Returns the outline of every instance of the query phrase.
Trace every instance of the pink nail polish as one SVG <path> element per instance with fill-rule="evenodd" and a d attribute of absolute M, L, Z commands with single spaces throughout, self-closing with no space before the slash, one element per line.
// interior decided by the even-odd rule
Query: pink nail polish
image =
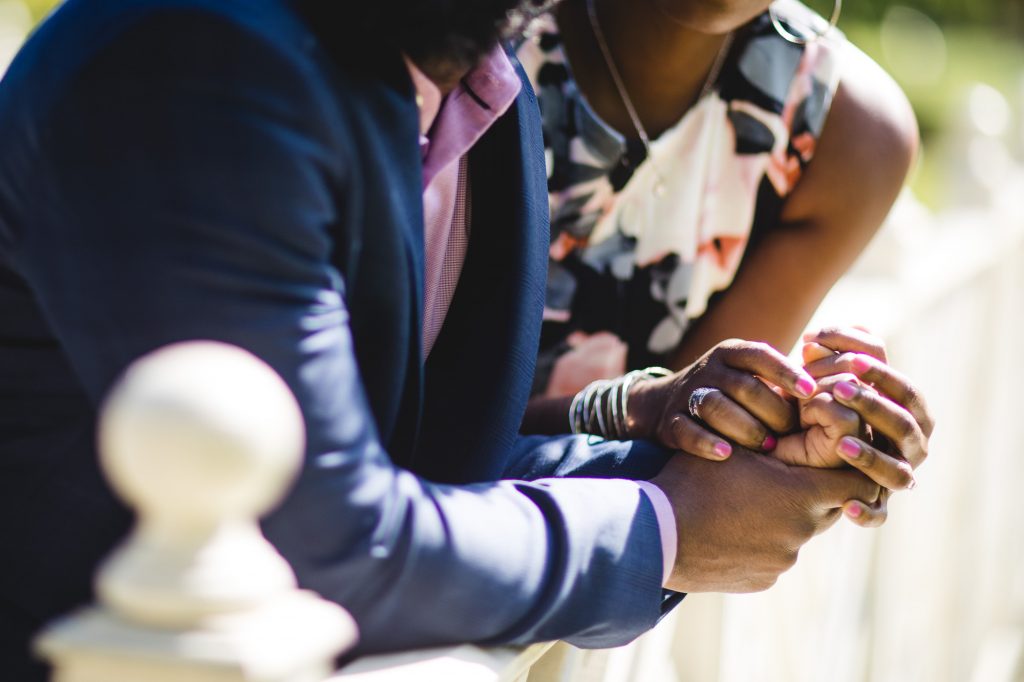
<path fill-rule="evenodd" d="M 872 364 L 868 359 L 863 356 L 856 356 L 851 363 L 854 372 L 859 375 L 866 373 L 872 369 Z"/>
<path fill-rule="evenodd" d="M 854 503 L 847 506 L 846 513 L 852 518 L 857 518 L 861 516 L 863 512 L 863 510 L 860 504 Z"/>
<path fill-rule="evenodd" d="M 857 388 L 848 382 L 838 382 L 834 388 L 835 395 L 844 400 L 852 400 L 857 394 Z"/>
<path fill-rule="evenodd" d="M 719 442 L 714 445 L 713 449 L 716 455 L 723 459 L 731 455 L 732 451 L 731 446 L 727 443 L 723 442 Z"/>
<path fill-rule="evenodd" d="M 764 440 L 762 444 L 762 449 L 766 452 L 770 452 L 774 450 L 777 446 L 778 442 L 776 437 L 772 435 L 768 435 Z"/>
<path fill-rule="evenodd" d="M 840 453 L 848 458 L 854 459 L 860 456 L 861 454 L 860 446 L 856 442 L 849 438 L 842 438 L 837 446 Z"/>
<path fill-rule="evenodd" d="M 808 398 L 812 396 L 816 388 L 815 382 L 807 378 L 799 378 L 795 384 L 795 389 L 797 393 L 803 397 Z"/>

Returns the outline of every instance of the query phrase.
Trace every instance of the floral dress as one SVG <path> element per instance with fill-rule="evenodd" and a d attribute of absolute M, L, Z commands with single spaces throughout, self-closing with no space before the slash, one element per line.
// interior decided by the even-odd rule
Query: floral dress
<path fill-rule="evenodd" d="M 775 31 L 767 12 L 737 31 L 716 81 L 679 121 L 651 143 L 656 171 L 639 140 L 625 138 L 598 117 L 576 87 L 553 16 L 545 15 L 533 23 L 517 54 L 537 92 L 544 125 L 551 217 L 550 261 L 544 326 L 535 392 L 543 392 L 555 359 L 568 348 L 566 340 L 572 332 L 612 332 L 627 343 L 629 366 L 663 364 L 691 324 L 705 312 L 713 296 L 731 285 L 749 244 L 777 224 L 782 204 L 814 155 L 838 82 L 843 37 L 835 31 L 824 39 L 801 46 L 787 41 Z M 796 34 L 823 20 L 801 4 L 790 1 L 776 4 L 782 19 Z M 664 177 L 666 190 L 655 197 L 658 171 Z"/>

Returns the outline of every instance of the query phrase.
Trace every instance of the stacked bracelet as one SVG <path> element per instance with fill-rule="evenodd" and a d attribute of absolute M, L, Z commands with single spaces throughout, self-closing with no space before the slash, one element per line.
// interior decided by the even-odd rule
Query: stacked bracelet
<path fill-rule="evenodd" d="M 616 379 L 595 381 L 587 386 L 574 397 L 569 410 L 569 421 L 570 429 L 573 434 L 593 434 L 612 440 L 621 440 L 626 437 L 629 423 L 628 412 L 628 403 L 630 388 L 637 382 L 671 375 L 672 371 L 659 367 L 650 367 L 645 369 L 632 371 Z"/>

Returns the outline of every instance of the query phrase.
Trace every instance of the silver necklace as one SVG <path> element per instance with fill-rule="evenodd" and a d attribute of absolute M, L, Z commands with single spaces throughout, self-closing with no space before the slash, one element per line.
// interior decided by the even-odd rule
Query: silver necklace
<path fill-rule="evenodd" d="M 647 158 L 656 178 L 654 189 L 654 195 L 659 198 L 664 196 L 666 189 L 665 180 L 653 157 L 650 139 L 632 102 L 616 64 L 596 13 L 595 0 L 586 0 L 586 7 L 592 31 L 621 100 L 645 149 Z M 720 72 L 733 39 L 733 34 L 731 31 L 726 37 L 711 67 L 696 101 L 703 99 L 712 88 Z"/>

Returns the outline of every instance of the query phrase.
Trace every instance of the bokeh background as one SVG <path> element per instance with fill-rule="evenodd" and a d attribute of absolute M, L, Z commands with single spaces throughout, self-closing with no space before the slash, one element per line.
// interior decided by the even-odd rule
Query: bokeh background
<path fill-rule="evenodd" d="M 847 0 L 839 28 L 894 76 L 908 94 L 919 119 L 924 149 L 908 188 L 872 246 L 830 294 L 812 323 L 862 323 L 887 339 L 893 364 L 914 378 L 928 398 L 938 421 L 930 459 L 918 473 L 919 488 L 893 498 L 889 524 L 875 532 L 841 524 L 803 549 L 799 564 L 765 594 L 744 596 L 692 595 L 655 631 L 623 650 L 584 653 L 559 644 L 530 678 L 600 682 L 651 681 L 744 682 L 1015 682 L 1024 678 L 1024 345 L 1024 0 Z M 56 4 L 53 0 L 0 0 L 0 74 L 33 26 Z M 827 14 L 832 0 L 806 0 Z"/>
<path fill-rule="evenodd" d="M 852 41 L 879 62 L 905 89 L 918 115 L 925 151 L 911 185 L 916 195 L 927 207 L 945 209 L 958 193 L 948 191 L 958 172 L 948 165 L 955 162 L 943 154 L 948 131 L 956 128 L 968 105 L 975 106 L 987 132 L 1006 136 L 1015 154 L 1024 149 L 1024 134 L 1019 127 L 1011 132 L 1011 108 L 1018 112 L 1024 104 L 1024 0 L 846 0 L 839 25 Z M 0 73 L 32 27 L 58 4 L 58 0 L 0 0 Z M 807 4 L 827 16 L 833 0 L 805 0 Z M 1001 94 L 1005 101 L 999 101 L 995 94 Z"/>

